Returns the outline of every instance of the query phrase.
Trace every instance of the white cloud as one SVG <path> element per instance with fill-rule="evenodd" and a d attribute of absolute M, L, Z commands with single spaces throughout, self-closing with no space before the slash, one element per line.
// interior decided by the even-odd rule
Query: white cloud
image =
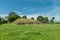
<path fill-rule="evenodd" d="M 46 14 L 40 13 L 41 14 L 38 13 L 36 14 L 27 15 L 28 18 L 34 17 L 35 19 L 40 15 L 46 17 L 48 17 L 50 20 L 52 16 L 50 14 Z"/>
<path fill-rule="evenodd" d="M 6 14 L 0 14 L 1 17 L 5 17 L 9 15 Z"/>
<path fill-rule="evenodd" d="M 22 12 L 18 11 L 13 11 L 16 12 L 18 14 L 22 14 Z"/>
<path fill-rule="evenodd" d="M 34 17 L 35 19 L 40 15 L 41 15 L 45 17 L 49 17 L 47 18 L 51 19 L 51 17 L 55 17 L 55 21 L 58 21 L 56 22 L 60 21 L 60 15 L 59 14 L 55 15 L 54 16 L 49 13 L 45 14 L 41 13 L 40 14 L 38 13 L 36 14 L 27 15 L 28 18 Z M 1 14 L 0 16 L 3 17 L 8 16 L 8 15 Z M 21 15 L 19 16 L 24 16 L 22 15 Z"/>
<path fill-rule="evenodd" d="M 49 20 L 53 17 L 55 17 L 55 21 L 58 22 L 60 21 L 60 14 L 58 14 L 54 15 L 56 14 L 52 15 L 52 13 L 45 13 L 47 14 L 41 13 L 40 14 L 38 13 L 35 14 L 27 15 L 28 18 L 34 17 L 35 19 L 40 15 L 46 17 L 50 18 L 49 19 Z"/>

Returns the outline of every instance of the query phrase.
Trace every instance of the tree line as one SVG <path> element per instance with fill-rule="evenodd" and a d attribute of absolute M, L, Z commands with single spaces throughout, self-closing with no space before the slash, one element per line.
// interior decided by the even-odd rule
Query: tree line
<path fill-rule="evenodd" d="M 14 21 L 19 18 L 20 19 L 25 18 L 23 19 L 27 19 L 27 16 L 25 15 L 21 17 L 22 16 L 17 15 L 17 13 L 13 12 L 11 12 L 8 14 L 9 15 L 4 18 L 0 17 L 0 24 L 8 23 L 12 23 Z M 49 23 L 53 24 L 54 22 L 55 17 L 52 17 L 49 21 L 48 17 L 46 17 L 39 15 L 41 16 L 39 16 L 35 19 L 37 20 L 41 23 Z M 35 20 L 34 17 L 29 18 L 32 20 Z"/>

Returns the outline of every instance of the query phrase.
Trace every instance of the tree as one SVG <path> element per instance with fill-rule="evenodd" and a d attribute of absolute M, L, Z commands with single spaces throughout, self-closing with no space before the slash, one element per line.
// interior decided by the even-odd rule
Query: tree
<path fill-rule="evenodd" d="M 5 18 L 1 18 L 2 25 L 3 24 L 8 23 L 7 19 L 6 21 Z"/>
<path fill-rule="evenodd" d="M 19 16 L 14 12 L 10 12 L 8 16 L 8 21 L 11 22 L 15 21 L 17 18 L 22 18 Z"/>
<path fill-rule="evenodd" d="M 52 17 L 52 20 L 56 19 L 54 18 L 56 17 Z"/>
<path fill-rule="evenodd" d="M 55 23 L 54 22 L 55 17 L 52 17 L 50 21 L 51 24 Z"/>
<path fill-rule="evenodd" d="M 28 17 L 26 16 L 22 16 L 22 18 L 26 19 Z"/>
<path fill-rule="evenodd" d="M 49 21 L 48 17 L 44 17 L 43 23 L 49 23 Z"/>
<path fill-rule="evenodd" d="M 37 20 L 43 23 L 44 17 L 43 16 L 39 16 L 38 15 Z"/>
<path fill-rule="evenodd" d="M 0 16 L 0 24 L 2 24 L 2 21 Z"/>
<path fill-rule="evenodd" d="M 31 17 L 32 20 L 34 20 L 34 17 Z"/>
<path fill-rule="evenodd" d="M 5 18 L 0 17 L 0 24 L 4 24 L 8 22 L 4 19 Z"/>

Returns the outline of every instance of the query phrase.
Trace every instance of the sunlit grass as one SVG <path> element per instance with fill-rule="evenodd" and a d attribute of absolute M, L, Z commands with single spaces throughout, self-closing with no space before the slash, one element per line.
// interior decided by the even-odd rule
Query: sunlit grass
<path fill-rule="evenodd" d="M 60 24 L 52 24 L 54 25 L 48 24 L 41 24 L 35 25 L 37 24 L 29 25 L 16 25 L 6 24 L 2 24 L 4 25 L 0 25 L 0 40 L 60 40 Z"/>

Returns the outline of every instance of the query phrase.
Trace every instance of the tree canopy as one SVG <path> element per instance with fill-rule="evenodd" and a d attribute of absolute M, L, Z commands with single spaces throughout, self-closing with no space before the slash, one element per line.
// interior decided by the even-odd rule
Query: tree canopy
<path fill-rule="evenodd" d="M 24 19 L 28 19 L 26 15 L 22 16 L 22 17 L 16 14 L 18 13 L 15 12 L 11 12 L 8 14 L 9 15 L 4 18 L 0 17 L 0 24 L 11 22 L 15 21 L 17 19 L 22 19 L 20 18 Z M 41 15 L 37 17 L 36 20 L 40 22 L 41 23 L 49 23 L 49 21 L 52 25 L 54 22 L 55 17 L 52 17 L 50 21 L 48 17 L 41 16 Z M 29 19 L 34 20 L 35 20 L 34 18 L 36 17 L 32 17 Z"/>
<path fill-rule="evenodd" d="M 12 22 L 18 18 L 22 18 L 19 16 L 14 12 L 10 12 L 8 16 L 8 21 L 11 22 Z"/>

